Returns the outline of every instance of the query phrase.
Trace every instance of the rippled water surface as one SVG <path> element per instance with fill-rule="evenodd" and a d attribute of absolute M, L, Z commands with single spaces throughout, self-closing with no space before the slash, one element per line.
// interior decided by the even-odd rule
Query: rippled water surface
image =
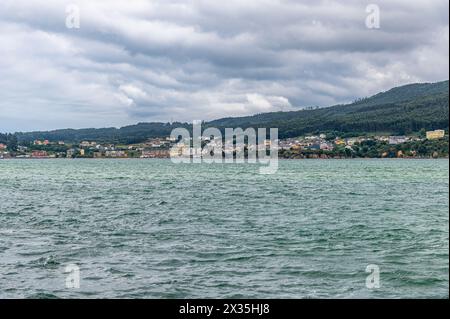
<path fill-rule="evenodd" d="M 0 160 L 0 298 L 70 298 L 118 298 L 193 298 L 197 297 L 220 298 L 258 297 L 263 298 L 431 298 L 448 298 L 449 182 L 448 160 L 311 160 L 281 161 L 279 171 L 273 175 L 259 175 L 257 166 L 241 165 L 174 164 L 167 160 Z M 64 268 L 69 264 L 78 264 L 81 272 L 80 289 L 66 289 Z M 370 263 L 380 267 L 380 289 L 366 288 L 366 268 Z"/>

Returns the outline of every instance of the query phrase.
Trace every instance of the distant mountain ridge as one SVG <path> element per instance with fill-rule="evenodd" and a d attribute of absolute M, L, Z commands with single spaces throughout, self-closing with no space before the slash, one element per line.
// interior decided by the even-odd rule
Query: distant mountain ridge
<path fill-rule="evenodd" d="M 222 129 L 226 127 L 236 128 L 259 127 L 278 127 L 280 138 L 293 137 L 309 133 L 320 132 L 334 132 L 350 135 L 356 135 L 379 132 L 395 134 L 404 134 L 416 132 L 422 129 L 448 129 L 449 111 L 449 80 L 443 82 L 410 84 L 391 89 L 346 105 L 339 105 L 311 110 L 266 113 L 243 117 L 231 117 L 215 120 L 205 123 L 204 127 L 213 126 Z M 120 128 L 82 129 L 66 129 L 42 132 L 15 133 L 20 141 L 31 141 L 37 139 L 47 139 L 51 141 L 61 140 L 75 142 L 83 140 L 94 140 L 99 142 L 122 143 L 137 143 L 153 137 L 169 136 L 173 128 L 178 127 L 190 128 L 190 123 L 141 123 Z"/>
<path fill-rule="evenodd" d="M 370 105 L 388 103 L 397 103 L 409 100 L 415 98 L 427 95 L 446 93 L 448 94 L 449 90 L 449 80 L 440 82 L 432 83 L 420 83 L 410 84 L 398 87 L 396 87 L 384 92 L 381 92 L 368 98 L 359 101 L 354 103 L 363 103 L 366 105 Z"/>

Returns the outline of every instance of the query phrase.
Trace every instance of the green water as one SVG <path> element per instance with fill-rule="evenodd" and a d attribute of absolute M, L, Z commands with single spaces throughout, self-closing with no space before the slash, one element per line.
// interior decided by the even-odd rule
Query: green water
<path fill-rule="evenodd" d="M 248 165 L 173 164 L 168 160 L 0 160 L 0 298 L 38 297 L 83 298 L 240 298 L 448 298 L 449 280 L 449 192 L 449 160 L 314 160 L 280 161 L 279 171 L 273 175 L 258 175 L 258 166 Z M 80 266 L 80 289 L 66 288 L 64 268 L 68 263 Z M 376 264 L 380 270 L 380 289 L 366 288 L 366 266 Z"/>

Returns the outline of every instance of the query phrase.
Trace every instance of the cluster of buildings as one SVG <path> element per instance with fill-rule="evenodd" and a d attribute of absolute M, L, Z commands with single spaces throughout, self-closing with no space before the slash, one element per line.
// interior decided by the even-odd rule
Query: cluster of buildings
<path fill-rule="evenodd" d="M 271 148 L 271 140 L 265 140 L 259 145 L 249 145 L 233 146 L 232 141 L 225 141 L 202 137 L 200 142 L 202 146 L 209 145 L 191 154 L 192 138 L 178 141 L 170 137 L 164 138 L 152 138 L 143 143 L 128 145 L 116 146 L 112 144 L 101 144 L 94 141 L 83 141 L 76 145 L 66 145 L 64 141 L 52 142 L 45 140 L 36 140 L 32 143 L 34 146 L 59 146 L 59 151 L 42 150 L 42 147 L 37 150 L 24 146 L 18 146 L 17 158 L 69 158 L 80 157 L 103 158 L 126 158 L 130 157 L 151 158 L 164 158 L 180 156 L 202 156 L 214 149 L 222 149 L 225 155 L 247 151 L 252 151 Z M 329 138 L 324 134 L 278 140 L 278 149 L 298 151 L 309 150 L 316 151 L 320 150 L 327 151 L 332 151 L 337 148 L 344 148 L 351 149 L 356 144 L 360 144 L 366 141 L 383 142 L 390 145 L 396 145 L 412 141 L 419 141 L 425 139 L 415 136 L 377 136 L 369 137 L 365 136 L 346 138 Z M 445 130 L 426 131 L 426 139 L 431 140 L 444 138 Z M 0 142 L 0 158 L 7 158 L 11 157 L 6 144 Z"/>
<path fill-rule="evenodd" d="M 308 136 L 297 138 L 290 138 L 280 141 L 279 144 L 280 149 L 285 150 L 316 150 L 333 151 L 337 147 L 342 146 L 340 147 L 350 148 L 357 143 L 362 143 L 363 141 L 379 139 L 384 139 L 384 137 L 377 137 L 373 138 L 363 137 L 341 138 L 337 137 L 334 139 L 328 140 L 325 134 L 321 134 L 316 136 L 317 135 Z M 390 138 L 386 137 L 386 141 Z"/>
<path fill-rule="evenodd" d="M 126 158 L 130 157 L 151 158 L 166 158 L 170 156 L 169 150 L 171 145 L 176 141 L 168 136 L 167 138 L 152 138 L 143 143 L 128 145 L 116 146 L 112 144 L 103 145 L 92 141 L 82 141 L 77 148 L 72 148 L 67 151 L 67 157 L 83 157 L 106 158 Z"/>
<path fill-rule="evenodd" d="M 33 145 L 45 145 L 43 146 L 52 145 L 65 145 L 65 143 L 64 141 L 52 142 L 48 141 L 50 140 L 34 140 L 33 143 Z"/>
<path fill-rule="evenodd" d="M 338 138 L 333 142 L 326 139 L 326 134 L 321 134 L 317 136 L 315 135 L 302 137 L 300 138 L 290 138 L 279 141 L 279 148 L 282 150 L 324 150 L 328 150 L 332 151 L 335 147 L 335 145 L 345 144 L 345 141 Z"/>
<path fill-rule="evenodd" d="M 368 137 L 364 136 L 347 138 L 341 138 L 337 137 L 331 140 L 324 134 L 314 135 L 297 138 L 290 138 L 279 141 L 279 148 L 286 150 L 323 150 L 332 151 L 339 146 L 350 149 L 356 144 L 360 144 L 366 141 L 384 142 L 390 145 L 396 145 L 412 141 L 420 141 L 425 139 L 414 136 L 378 136 Z M 426 131 L 426 139 L 431 140 L 443 138 L 445 135 L 445 130 Z"/>
<path fill-rule="evenodd" d="M 82 141 L 76 148 L 73 144 L 71 148 L 66 151 L 66 158 L 83 157 L 89 157 L 100 158 L 104 157 L 109 158 L 125 158 L 129 156 L 123 149 L 119 148 L 112 144 L 100 144 L 94 141 Z"/>

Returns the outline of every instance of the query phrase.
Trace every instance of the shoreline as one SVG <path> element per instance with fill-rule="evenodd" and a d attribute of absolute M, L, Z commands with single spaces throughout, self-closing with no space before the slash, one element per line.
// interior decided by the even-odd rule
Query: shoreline
<path fill-rule="evenodd" d="M 393 157 L 392 158 L 388 157 L 380 158 L 382 157 L 366 157 L 344 158 L 284 158 L 280 157 L 278 160 L 292 161 L 307 160 L 366 160 L 371 160 L 375 159 L 382 160 L 434 160 L 445 159 L 449 160 L 450 157 Z M 140 158 L 136 157 L 126 158 L 127 157 L 119 158 L 88 158 L 90 157 L 82 158 L 53 158 L 49 157 L 37 158 L 20 158 L 15 157 L 11 158 L 0 158 L 0 162 L 2 160 L 171 160 L 171 158 Z"/>

